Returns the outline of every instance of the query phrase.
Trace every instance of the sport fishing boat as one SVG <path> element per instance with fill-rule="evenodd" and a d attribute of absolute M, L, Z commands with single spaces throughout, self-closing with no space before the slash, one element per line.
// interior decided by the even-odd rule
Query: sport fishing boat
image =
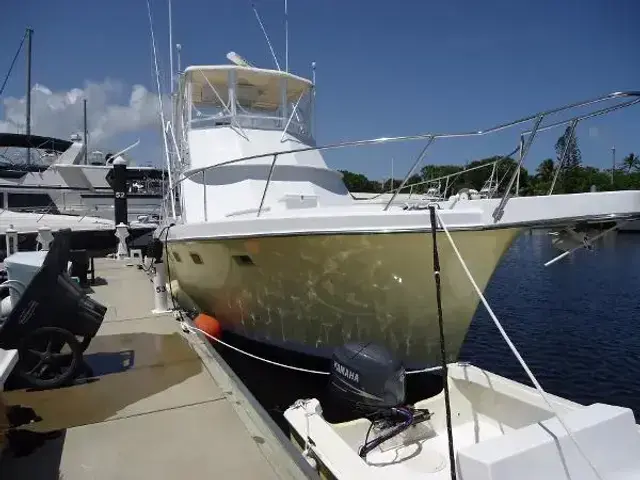
<path fill-rule="evenodd" d="M 620 92 L 535 114 L 513 122 L 477 131 L 447 134 L 430 133 L 317 146 L 313 134 L 314 82 L 288 72 L 235 64 L 190 66 L 179 76 L 170 131 L 174 141 L 173 182 L 179 191 L 181 218 L 158 233 L 166 244 L 168 272 L 174 296 L 216 318 L 223 328 L 257 341 L 329 358 L 334 347 L 348 341 L 369 340 L 385 346 L 404 361 L 428 364 L 439 358 L 437 324 L 430 292 L 434 282 L 429 232 L 432 227 L 426 207 L 434 201 L 403 203 L 395 200 L 435 142 L 483 136 L 513 128 L 521 167 L 538 132 L 568 126 L 574 131 L 579 122 L 639 103 L 640 92 Z M 537 196 L 515 196 L 520 169 L 516 167 L 500 197 L 458 193 L 436 203 L 480 288 L 484 289 L 505 251 L 522 229 L 543 227 L 561 230 L 591 224 L 615 226 L 617 222 L 640 217 L 640 190 Z M 358 147 L 366 158 L 366 146 L 421 141 L 425 144 L 400 185 L 385 203 L 356 200 L 348 191 L 339 172 L 327 167 L 324 152 Z M 447 350 L 451 360 L 456 358 L 479 302 L 459 265 L 446 260 L 454 253 L 446 245 L 442 247 L 444 314 L 448 319 Z M 579 107 L 590 107 L 590 112 L 567 117 Z"/>

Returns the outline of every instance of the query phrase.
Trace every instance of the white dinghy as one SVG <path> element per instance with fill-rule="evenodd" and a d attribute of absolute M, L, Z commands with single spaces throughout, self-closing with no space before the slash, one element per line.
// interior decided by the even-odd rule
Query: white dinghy
<path fill-rule="evenodd" d="M 512 343 L 477 286 L 440 215 L 431 207 L 432 223 L 441 227 L 470 281 L 503 337 L 523 367 L 535 389 L 466 363 L 449 363 L 433 368 L 444 372 L 442 392 L 409 406 L 404 401 L 404 366 L 382 347 L 370 343 L 348 344 L 336 350 L 333 357 L 330 384 L 337 398 L 362 414 L 362 418 L 334 425 L 323 417 L 322 407 L 317 399 L 299 400 L 284 412 L 294 438 L 311 464 L 316 466 L 322 477 L 355 480 L 393 479 L 524 480 L 621 480 L 640 479 L 640 430 L 630 409 L 600 403 L 584 406 L 545 392 Z M 434 245 L 434 267 L 440 323 L 442 359 L 446 357 L 440 301 L 440 268 L 436 245 Z"/>

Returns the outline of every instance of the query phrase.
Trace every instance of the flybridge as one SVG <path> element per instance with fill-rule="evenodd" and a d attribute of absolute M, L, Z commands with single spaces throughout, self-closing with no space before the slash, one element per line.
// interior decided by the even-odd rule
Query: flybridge
<path fill-rule="evenodd" d="M 313 110 L 313 83 L 307 79 L 281 71 L 256 68 L 242 65 L 204 65 L 187 67 L 185 70 L 177 99 L 179 116 L 175 121 L 177 130 L 229 127 L 246 139 L 248 130 L 268 130 L 280 132 L 280 141 L 288 135 L 292 135 L 303 140 L 312 141 L 311 122 Z"/>

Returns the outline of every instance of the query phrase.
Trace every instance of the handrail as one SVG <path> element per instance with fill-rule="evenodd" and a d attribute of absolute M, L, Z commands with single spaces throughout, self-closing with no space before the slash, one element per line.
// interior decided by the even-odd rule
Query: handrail
<path fill-rule="evenodd" d="M 520 151 L 520 157 L 519 162 L 511 177 L 504 194 L 499 204 L 494 211 L 492 215 L 496 222 L 500 220 L 504 212 L 504 209 L 510 197 L 510 192 L 519 174 L 520 168 L 522 167 L 525 158 L 535 138 L 535 136 L 544 118 L 544 114 L 540 114 L 537 118 L 533 129 L 526 142 L 522 147 Z"/>
<path fill-rule="evenodd" d="M 429 184 L 443 180 L 447 180 L 447 182 L 451 179 L 462 175 L 469 172 L 485 168 L 489 166 L 494 166 L 513 155 L 521 149 L 518 147 L 506 155 L 500 157 L 496 160 L 469 168 L 464 168 L 453 173 L 409 184 L 404 186 L 403 189 L 410 188 L 421 185 Z M 377 198 L 388 193 L 392 193 L 396 190 L 400 191 L 400 187 L 390 189 L 389 191 L 380 193 L 368 199 L 370 200 Z M 445 194 L 448 187 L 445 187 Z"/>
<path fill-rule="evenodd" d="M 549 190 L 548 195 L 551 195 L 554 189 L 557 179 L 562 167 L 574 137 L 575 130 L 577 126 L 579 120 L 576 119 L 571 122 L 569 129 L 568 139 L 566 140 L 565 147 L 557 167 Z"/>
<path fill-rule="evenodd" d="M 529 136 L 519 160 L 519 164 L 511 178 L 502 200 L 494 212 L 494 220 L 499 220 L 509 198 L 509 192 L 515 182 L 518 173 L 536 133 L 569 124 L 576 120 L 580 121 L 602 115 L 640 103 L 640 91 L 621 91 L 584 101 L 578 102 L 547 110 L 510 122 L 499 124 L 487 129 L 453 133 L 424 133 L 420 134 L 349 141 L 284 150 L 274 151 L 246 156 L 225 161 L 214 165 L 210 165 L 192 170 L 177 180 L 174 185 L 174 190 L 184 181 L 201 172 L 242 162 L 270 157 L 274 158 L 269 170 L 269 174 L 261 200 L 261 206 L 263 205 L 277 159 L 282 155 L 300 153 L 312 151 L 325 151 L 345 148 L 408 141 L 428 139 L 427 147 L 437 139 L 476 137 L 491 134 L 535 120 L 534 127 L 521 134 Z M 630 100 L 585 114 L 576 116 L 547 125 L 541 125 L 545 117 L 572 109 L 593 105 L 603 102 L 624 98 L 632 98 Z M 404 188 L 406 181 L 411 175 L 424 156 L 425 148 L 414 163 L 400 188 Z M 397 192 L 384 209 L 386 211 L 397 194 Z"/>
<path fill-rule="evenodd" d="M 384 208 L 383 211 L 387 211 L 390 206 L 393 202 L 397 196 L 400 190 L 403 189 L 406 183 L 417 167 L 422 161 L 425 157 L 428 149 L 436 139 L 435 136 L 430 136 L 427 143 L 418 156 L 412 166 L 409 170 L 398 188 L 394 193 L 389 201 Z"/>

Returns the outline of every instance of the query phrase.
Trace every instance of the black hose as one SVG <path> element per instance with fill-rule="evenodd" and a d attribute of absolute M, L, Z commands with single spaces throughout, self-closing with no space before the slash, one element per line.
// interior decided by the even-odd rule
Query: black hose
<path fill-rule="evenodd" d="M 359 450 L 359 456 L 364 459 L 367 455 L 371 451 L 387 440 L 396 436 L 408 428 L 413 424 L 414 415 L 411 411 L 405 408 L 392 408 L 391 413 L 399 414 L 405 418 L 403 422 L 371 441 L 368 441 L 368 437 L 373 426 L 374 422 L 371 423 L 365 439 L 365 443 Z"/>

